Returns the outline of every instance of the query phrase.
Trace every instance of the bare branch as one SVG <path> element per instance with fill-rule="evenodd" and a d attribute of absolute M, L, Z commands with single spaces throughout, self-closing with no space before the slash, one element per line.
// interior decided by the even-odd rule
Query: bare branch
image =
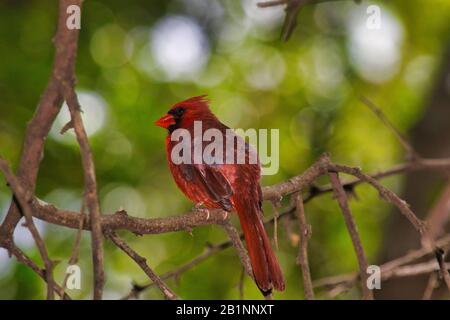
<path fill-rule="evenodd" d="M 9 254 L 15 257 L 17 261 L 27 266 L 47 283 L 47 275 L 45 271 L 39 268 L 33 260 L 32 260 L 21 250 L 13 243 L 9 242 L 10 243 L 2 243 L 2 246 L 8 250 Z M 62 299 L 67 300 L 71 300 L 70 296 L 62 290 L 62 288 L 53 281 L 54 290 Z"/>
<path fill-rule="evenodd" d="M 286 13 L 283 25 L 281 36 L 284 41 L 290 40 L 289 39 L 297 25 L 297 19 L 300 12 L 302 8 L 309 4 L 317 4 L 327 2 L 340 1 L 338 0 L 270 0 L 261 2 L 257 3 L 258 8 L 266 8 L 278 6 L 282 5 L 286 5 L 285 9 Z M 358 4 L 361 0 L 355 0 Z"/>
<path fill-rule="evenodd" d="M 227 220 L 224 224 L 222 210 L 211 210 L 207 216 L 201 212 L 191 212 L 185 215 L 153 219 L 141 219 L 128 216 L 124 211 L 102 216 L 98 198 L 94 161 L 80 113 L 81 108 L 75 90 L 75 62 L 78 43 L 78 29 L 70 30 L 66 27 L 67 9 L 69 5 L 81 6 L 82 0 L 60 0 L 58 28 L 54 41 L 56 52 L 52 75 L 27 130 L 16 179 L 6 162 L 0 160 L 0 167 L 6 176 L 15 196 L 7 215 L 0 228 L 0 245 L 5 248 L 21 262 L 28 266 L 48 283 L 47 297 L 52 299 L 55 291 L 64 298 L 69 298 L 64 292 L 67 276 L 61 288 L 54 281 L 52 275 L 53 263 L 49 258 L 43 242 L 33 223 L 33 216 L 57 225 L 78 229 L 69 264 L 77 260 L 82 230 L 90 230 L 94 271 L 94 299 L 101 299 L 104 281 L 103 258 L 103 236 L 107 237 L 136 262 L 153 282 L 145 286 L 135 285 L 128 297 L 137 296 L 142 290 L 156 284 L 168 300 L 178 298 L 162 280 L 175 278 L 219 251 L 234 246 L 247 274 L 253 276 L 247 253 L 242 243 L 242 237 Z M 417 231 L 424 237 L 429 235 L 425 225 L 412 211 L 407 204 L 394 193 L 381 185 L 376 179 L 414 170 L 450 170 L 450 159 L 423 159 L 417 156 L 408 142 L 375 105 L 366 98 L 360 99 L 394 132 L 411 157 L 410 162 L 370 176 L 363 173 L 359 169 L 332 163 L 327 155 L 323 156 L 302 174 L 280 183 L 263 189 L 264 198 L 278 204 L 282 197 L 293 194 L 294 202 L 279 215 L 275 205 L 275 216 L 265 223 L 275 223 L 275 240 L 277 240 L 277 218 L 291 217 L 296 213 L 300 224 L 301 238 L 298 260 L 302 268 L 305 296 L 309 299 L 314 298 L 307 253 L 307 243 L 310 233 L 306 220 L 303 203 L 321 194 L 334 191 L 340 206 L 356 252 L 360 269 L 359 276 L 355 273 L 343 276 L 330 294 L 339 294 L 358 279 L 363 282 L 363 298 L 372 298 L 372 293 L 366 286 L 366 276 L 367 262 L 348 203 L 346 192 L 361 183 L 368 183 L 377 189 L 383 199 L 396 206 L 408 219 Z M 84 201 L 90 214 L 57 209 L 53 206 L 40 202 L 33 197 L 39 166 L 43 157 L 44 143 L 53 122 L 65 98 L 71 115 L 71 121 L 62 128 L 61 133 L 73 128 L 80 148 L 85 184 Z M 191 229 L 199 226 L 213 224 L 223 225 L 231 240 L 209 247 L 204 253 L 178 268 L 159 277 L 148 266 L 145 259 L 128 246 L 114 231 L 121 229 L 128 230 L 136 234 L 155 234 Z M 443 248 L 450 246 L 450 240 L 443 238 L 435 243 L 431 242 L 419 251 L 384 264 L 384 278 L 430 271 L 439 266 L 445 282 L 450 290 L 450 279 L 443 253 L 436 251 L 437 262 L 430 264 L 405 265 L 420 256 L 428 254 L 443 241 Z M 12 235 L 21 217 L 21 210 L 36 243 L 46 269 L 42 270 L 13 244 Z M 283 38 L 287 40 L 295 28 L 298 13 L 306 5 L 334 0 L 273 0 L 257 5 L 263 7 L 286 5 L 286 17 L 283 29 Z M 316 188 L 313 183 L 317 178 L 326 174 L 330 175 L 331 185 Z M 353 175 L 356 179 L 341 183 L 337 172 Z M 305 188 L 310 188 L 310 195 L 304 201 L 300 193 Z"/>
<path fill-rule="evenodd" d="M 436 273 L 434 272 L 432 272 L 429 277 L 428 282 L 423 295 L 422 300 L 430 300 L 432 297 L 434 291 L 438 283 L 438 278 Z"/>
<path fill-rule="evenodd" d="M 421 158 L 403 164 L 397 165 L 393 167 L 386 170 L 370 174 L 371 177 L 378 180 L 400 174 L 409 172 L 422 171 L 441 171 L 445 174 L 450 168 L 450 158 L 436 159 L 425 159 Z M 333 191 L 331 185 L 320 187 L 315 187 L 310 191 L 310 195 L 304 199 L 306 203 L 315 197 L 316 197 L 324 193 L 328 193 Z M 354 178 L 356 179 L 342 182 L 343 187 L 348 190 L 354 189 L 358 185 L 366 182 L 358 178 Z"/>
<path fill-rule="evenodd" d="M 58 113 L 63 102 L 63 98 L 60 88 L 60 78 L 73 73 L 79 33 L 78 29 L 69 30 L 66 25 L 66 21 L 67 15 L 66 10 L 68 6 L 73 5 L 81 6 L 82 0 L 60 0 L 57 32 L 54 38 L 55 47 L 56 51 L 52 73 L 46 88 L 42 95 L 34 115 L 28 125 L 26 130 L 22 153 L 17 172 L 17 176 L 25 189 L 33 193 L 40 164 L 43 158 L 44 146 L 45 140 Z M 0 228 L 0 242 L 6 242 L 12 239 L 12 235 L 16 226 L 20 219 L 21 215 L 15 202 L 13 201 L 3 222 Z"/>
<path fill-rule="evenodd" d="M 83 218 L 84 212 L 83 207 L 81 211 L 82 215 L 80 215 L 79 227 L 76 234 L 75 240 L 73 244 L 72 253 L 68 263 L 68 265 L 72 265 L 76 264 L 78 260 L 79 248 L 81 240 L 81 234 L 82 236 L 84 217 Z M 62 291 L 63 293 L 66 288 L 67 282 L 69 277 L 70 276 L 67 272 L 63 280 L 62 289 L 61 293 Z"/>
<path fill-rule="evenodd" d="M 91 150 L 81 116 L 80 112 L 81 108 L 72 83 L 68 82 L 64 89 L 64 95 L 68 105 L 73 125 L 81 153 L 85 184 L 84 198 L 89 212 L 91 224 L 91 239 L 94 273 L 94 299 L 98 300 L 102 298 L 103 287 L 104 283 L 103 254 L 103 239 L 101 221 L 101 216 L 99 202 L 97 192 L 97 185 L 95 173 L 95 167 Z"/>
<path fill-rule="evenodd" d="M 168 300 L 175 300 L 179 298 L 177 296 L 163 281 L 148 265 L 145 258 L 141 256 L 135 251 L 129 247 L 127 243 L 118 236 L 115 232 L 109 231 L 105 231 L 108 238 L 118 247 L 128 255 L 132 259 L 136 262 L 147 275 L 158 287 L 164 295 Z"/>
<path fill-rule="evenodd" d="M 223 227 L 227 233 L 233 245 L 237 252 L 242 265 L 245 271 L 245 273 L 253 279 L 254 279 L 254 277 L 249 257 L 247 251 L 242 243 L 240 235 L 231 223 L 231 222 L 227 220 L 223 225 Z"/>
<path fill-rule="evenodd" d="M 448 271 L 448 268 L 445 263 L 445 251 L 440 248 L 436 248 L 435 252 L 435 256 L 438 263 L 441 275 L 448 289 L 450 290 L 450 275 Z"/>
<path fill-rule="evenodd" d="M 427 231 L 424 222 L 417 218 L 417 216 L 412 212 L 407 203 L 396 195 L 395 193 L 383 186 L 376 180 L 370 176 L 365 174 L 358 168 L 354 168 L 341 165 L 334 164 L 330 164 L 330 170 L 344 173 L 352 175 L 363 181 L 368 183 L 378 190 L 381 197 L 388 202 L 396 206 L 406 218 L 410 221 L 414 228 L 418 231 L 420 235 L 424 235 Z"/>
<path fill-rule="evenodd" d="M 73 129 L 73 123 L 71 119 L 69 122 L 68 122 L 61 128 L 60 133 L 61 135 L 65 134 L 68 130 Z"/>
<path fill-rule="evenodd" d="M 412 262 L 434 253 L 434 248 L 428 247 L 424 247 L 413 251 L 412 251 L 400 257 L 385 263 L 380 266 L 382 278 L 382 280 L 387 280 L 399 274 L 397 270 Z M 358 273 L 349 273 L 340 275 L 322 278 L 313 282 L 314 288 L 326 286 L 326 287 L 335 286 L 342 284 L 346 284 L 346 286 L 351 286 L 358 278 Z M 450 247 L 450 235 L 448 235 L 435 242 L 435 245 L 441 248 L 446 249 Z M 427 273 L 433 270 L 438 270 L 438 265 L 436 259 L 432 259 L 433 267 L 428 266 Z M 408 272 L 410 273 L 402 273 L 409 275 L 416 275 L 417 273 Z"/>
<path fill-rule="evenodd" d="M 273 237 L 275 249 L 277 250 L 279 249 L 278 236 L 278 219 L 280 215 L 279 213 L 279 209 L 281 206 L 281 204 L 280 199 L 274 200 L 276 199 L 272 199 L 271 204 L 272 204 L 273 212 Z"/>
<path fill-rule="evenodd" d="M 54 299 L 54 291 L 53 268 L 53 263 L 50 259 L 44 242 L 38 232 L 33 220 L 33 214 L 29 202 L 31 200 L 31 196 L 26 192 L 12 172 L 8 164 L 4 159 L 0 157 L 0 169 L 3 173 L 13 193 L 15 198 L 23 212 L 25 219 L 27 228 L 28 228 L 38 248 L 41 257 L 45 266 L 45 273 L 47 285 L 47 299 L 52 300 Z"/>
<path fill-rule="evenodd" d="M 68 77 L 73 74 L 78 41 L 79 29 L 68 29 L 66 25 L 67 13 L 67 7 L 71 5 L 81 6 L 82 0 L 60 0 L 57 32 L 54 38 L 54 42 L 56 51 L 52 73 L 46 88 L 42 95 L 35 112 L 27 127 L 20 161 L 17 172 L 17 177 L 22 185 L 23 189 L 30 193 L 30 197 L 34 192 L 36 181 L 41 161 L 43 160 L 45 140 L 58 113 L 59 113 L 63 100 L 60 79 Z M 0 244 L 14 254 L 17 259 L 31 267 L 34 271 L 39 273 L 37 269 L 33 267 L 34 263 L 19 250 L 13 243 L 12 236 L 17 225 L 21 218 L 21 213 L 16 201 L 12 201 L 11 205 L 3 222 L 0 227 Z M 45 280 L 47 281 L 49 289 L 47 295 L 51 299 L 53 296 L 54 285 L 51 275 L 51 261 L 43 259 L 46 264 Z M 43 254 L 43 245 L 38 245 L 41 255 Z M 23 206 L 24 213 L 28 219 L 30 215 L 25 213 L 26 208 Z M 57 292 L 61 294 L 63 292 L 58 289 Z M 27 223 L 29 227 L 33 223 Z M 69 296 L 64 295 L 65 299 Z"/>
<path fill-rule="evenodd" d="M 215 254 L 233 246 L 231 240 L 214 245 L 208 245 L 205 251 L 200 255 L 196 257 L 174 270 L 168 272 L 162 275 L 160 279 L 165 280 L 172 278 L 178 279 L 181 274 L 189 270 L 207 259 Z M 138 285 L 134 284 L 132 290 L 126 295 L 121 299 L 126 300 L 133 298 L 137 298 L 141 292 L 153 286 L 154 284 L 153 282 L 145 285 Z"/>
<path fill-rule="evenodd" d="M 359 266 L 359 273 L 361 280 L 361 287 L 363 294 L 363 299 L 368 300 L 373 300 L 373 294 L 371 290 L 367 286 L 368 275 L 367 271 L 368 267 L 368 262 L 358 233 L 357 228 L 352 215 L 351 210 L 348 204 L 346 193 L 342 186 L 337 172 L 329 172 L 329 176 L 333 187 L 335 191 L 335 197 L 336 197 L 343 214 L 346 225 L 354 247 L 358 262 Z"/>
<path fill-rule="evenodd" d="M 297 259 L 297 263 L 300 264 L 302 270 L 303 282 L 306 300 L 314 300 L 314 293 L 312 284 L 307 251 L 308 245 L 308 241 L 311 236 L 311 226 L 307 223 L 305 214 L 304 209 L 302 196 L 300 191 L 293 195 L 293 199 L 296 207 L 296 212 L 300 227 L 300 238 L 299 251 Z"/>
<path fill-rule="evenodd" d="M 111 230 L 127 230 L 136 234 L 154 234 L 177 231 L 189 230 L 195 227 L 214 224 L 221 224 L 223 220 L 223 212 L 219 210 L 209 210 L 209 216 L 201 211 L 194 211 L 179 215 L 163 218 L 146 219 L 133 217 L 119 213 L 101 215 L 102 226 Z M 322 157 L 303 173 L 284 182 L 263 188 L 264 199 L 268 200 L 285 196 L 293 193 L 301 189 L 308 189 L 316 178 L 327 172 L 328 166 L 327 161 Z M 402 165 L 395 167 L 395 170 L 388 170 L 368 176 L 364 174 L 360 174 L 364 179 L 357 178 L 343 183 L 344 189 L 362 183 L 368 183 L 373 184 L 374 180 L 401 173 L 418 170 L 438 171 L 450 169 L 450 159 L 427 159 L 414 166 Z M 33 201 L 32 205 L 35 217 L 50 223 L 77 229 L 79 224 L 80 213 L 73 211 L 60 209 L 41 201 Z M 305 203 L 318 196 L 331 191 L 330 187 L 314 188 L 312 193 L 304 199 Z M 295 214 L 295 208 L 291 207 L 280 213 L 280 218 Z M 344 167 L 343 171 L 351 175 L 360 170 L 356 168 Z M 90 219 L 86 216 L 83 226 L 84 230 L 90 230 Z M 389 194 L 397 206 L 403 201 L 395 195 Z M 415 216 L 409 208 L 403 209 L 408 216 L 412 214 L 412 221 L 417 222 Z M 385 193 L 386 188 L 376 183 L 376 189 Z M 332 164 L 332 170 L 342 169 L 342 166 Z M 422 223 L 420 221 L 416 223 L 416 227 L 420 227 Z M 266 222 L 271 224 L 273 218 Z"/>

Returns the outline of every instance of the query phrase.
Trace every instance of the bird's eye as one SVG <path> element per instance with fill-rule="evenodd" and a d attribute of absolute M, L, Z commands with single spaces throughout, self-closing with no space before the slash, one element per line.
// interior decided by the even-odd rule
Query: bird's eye
<path fill-rule="evenodd" d="M 186 110 L 182 107 L 177 107 L 173 109 L 168 112 L 168 113 L 173 115 L 176 118 L 180 118 L 181 116 L 185 111 Z"/>

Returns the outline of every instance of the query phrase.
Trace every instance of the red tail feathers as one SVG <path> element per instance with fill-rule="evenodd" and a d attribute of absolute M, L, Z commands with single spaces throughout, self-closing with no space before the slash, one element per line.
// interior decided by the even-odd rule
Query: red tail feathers
<path fill-rule="evenodd" d="M 249 202 L 235 204 L 243 231 L 256 283 L 260 290 L 265 296 L 271 293 L 272 288 L 282 292 L 285 288 L 284 278 L 276 257 L 271 247 L 270 241 L 264 228 L 261 217 L 261 211 L 257 205 Z"/>

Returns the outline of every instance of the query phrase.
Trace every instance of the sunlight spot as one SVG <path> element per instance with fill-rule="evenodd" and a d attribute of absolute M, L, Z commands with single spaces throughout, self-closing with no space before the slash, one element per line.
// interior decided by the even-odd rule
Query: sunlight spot
<path fill-rule="evenodd" d="M 267 47 L 268 48 L 260 47 L 255 47 L 246 51 L 242 51 L 242 58 L 246 60 L 243 66 L 243 73 L 248 84 L 254 89 L 269 90 L 277 87 L 284 78 L 286 68 L 284 58 L 277 50 Z"/>
<path fill-rule="evenodd" d="M 169 16 L 158 22 L 151 33 L 151 51 L 158 67 L 164 73 L 168 80 L 189 78 L 201 70 L 208 60 L 209 54 L 209 48 L 207 39 L 199 25 L 193 20 L 189 18 L 181 16 Z"/>
<path fill-rule="evenodd" d="M 409 87 L 413 90 L 422 90 L 426 85 L 431 83 L 433 68 L 435 64 L 434 57 L 426 55 L 422 55 L 413 59 L 408 63 L 404 72 L 404 80 Z"/>
<path fill-rule="evenodd" d="M 122 207 L 130 215 L 138 217 L 145 217 L 146 215 L 147 207 L 141 195 L 137 190 L 132 187 L 125 185 L 120 185 L 115 187 L 114 187 L 109 191 L 106 194 L 103 198 L 103 208 L 105 212 L 113 213 L 117 211 Z M 108 189 L 108 186 L 105 188 Z"/>
<path fill-rule="evenodd" d="M 246 37 L 247 31 L 241 26 L 233 23 L 233 24 L 228 23 L 223 26 L 217 36 L 218 43 L 217 46 L 217 50 L 220 52 L 229 52 L 231 53 L 238 49 L 238 47 L 243 44 Z"/>
<path fill-rule="evenodd" d="M 196 79 L 197 84 L 201 86 L 208 87 L 214 87 L 220 85 L 232 71 L 229 64 L 226 59 L 216 56 L 209 64 L 208 66 Z"/>
<path fill-rule="evenodd" d="M 104 127 L 107 115 L 107 103 L 100 95 L 95 92 L 89 91 L 77 91 L 78 97 L 83 112 L 81 114 L 87 135 L 91 136 L 95 134 Z M 54 139 L 61 142 L 71 144 L 75 144 L 76 142 L 74 130 L 72 129 L 68 131 L 63 135 L 60 134 L 60 130 L 70 121 L 70 113 L 66 103 L 64 103 L 54 123 L 50 132 L 50 136 Z"/>
<path fill-rule="evenodd" d="M 246 16 L 252 25 L 258 26 L 271 29 L 280 25 L 284 18 L 285 13 L 284 6 L 276 6 L 264 8 L 257 7 L 257 3 L 262 1 L 260 0 L 242 0 L 242 6 L 244 10 Z"/>
<path fill-rule="evenodd" d="M 365 7 L 360 7 L 353 10 L 347 24 L 347 29 L 350 35 L 350 40 L 348 44 L 352 64 L 361 77 L 370 82 L 377 83 L 381 83 L 389 80 L 398 72 L 401 56 L 401 45 L 403 38 L 403 30 L 400 24 L 394 16 L 383 6 L 381 10 L 381 25 L 380 29 L 369 29 L 366 24 L 367 22 L 367 15 L 365 12 Z"/>
<path fill-rule="evenodd" d="M 117 156 L 121 156 L 123 161 L 124 160 L 128 160 L 131 156 L 133 151 L 133 147 L 130 141 L 123 135 L 119 132 L 115 132 L 111 132 L 109 138 L 108 137 L 109 142 L 108 146 L 105 150 L 112 155 Z"/>
<path fill-rule="evenodd" d="M 67 189 L 57 188 L 49 192 L 42 200 L 48 203 L 55 205 L 56 207 L 63 208 L 69 210 L 79 211 L 81 207 L 82 202 L 81 200 L 82 192 Z"/>
<path fill-rule="evenodd" d="M 118 26 L 113 24 L 109 24 L 97 30 L 92 37 L 90 45 L 90 52 L 95 62 L 102 67 L 117 67 L 122 65 L 129 60 L 133 51 L 133 42 L 132 40 L 123 29 Z"/>
<path fill-rule="evenodd" d="M 26 248 L 28 249 L 32 248 L 36 246 L 35 242 L 28 228 L 22 225 L 25 221 L 25 220 L 23 217 L 18 224 L 14 231 L 13 238 L 16 245 L 22 248 Z M 41 238 L 45 238 L 46 228 L 47 226 L 45 222 L 36 218 L 32 218 Z"/>
<path fill-rule="evenodd" d="M 240 95 L 236 93 L 232 94 L 228 91 L 224 91 L 215 94 L 216 100 L 218 101 L 215 105 L 215 113 L 221 121 L 231 128 L 235 128 L 240 126 L 242 124 L 240 122 L 243 114 L 243 110 L 246 110 L 251 107 L 251 105 L 244 96 Z"/>

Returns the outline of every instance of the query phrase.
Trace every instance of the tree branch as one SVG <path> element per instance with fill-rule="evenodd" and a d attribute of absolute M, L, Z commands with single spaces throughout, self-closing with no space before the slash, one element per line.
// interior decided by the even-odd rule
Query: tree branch
<path fill-rule="evenodd" d="M 237 252 L 242 265 L 245 271 L 245 273 L 253 279 L 254 279 L 252 268 L 248 254 L 241 240 L 241 236 L 240 235 L 230 221 L 227 220 L 224 224 L 223 222 L 223 227 L 227 233 L 233 245 Z"/>
<path fill-rule="evenodd" d="M 54 300 L 54 291 L 53 268 L 53 263 L 50 259 L 44 242 L 41 237 L 34 223 L 32 211 L 29 204 L 31 197 L 22 187 L 18 180 L 12 172 L 8 164 L 4 159 L 0 157 L 0 169 L 3 173 L 13 193 L 15 199 L 18 203 L 24 214 L 27 228 L 28 228 L 38 248 L 38 250 L 45 266 L 45 273 L 47 285 L 47 300 Z"/>
<path fill-rule="evenodd" d="M 81 109 L 74 88 L 74 82 L 67 79 L 64 86 L 64 96 L 67 102 L 71 117 L 72 122 L 80 149 L 84 175 L 85 185 L 84 198 L 89 212 L 91 225 L 91 240 L 94 274 L 94 299 L 98 300 L 102 298 L 103 287 L 104 283 L 103 254 L 103 240 L 100 207 L 97 192 L 97 185 L 95 171 L 95 167 L 91 150 L 81 116 Z"/>
<path fill-rule="evenodd" d="M 58 113 L 63 102 L 60 79 L 67 77 L 74 73 L 76 52 L 77 48 L 79 29 L 68 30 L 66 23 L 68 6 L 73 5 L 81 6 L 82 0 L 60 0 L 59 8 L 58 27 L 54 38 L 55 50 L 55 55 L 52 73 L 46 88 L 41 97 L 36 110 L 31 120 L 27 126 L 22 152 L 17 172 L 17 178 L 22 185 L 23 189 L 31 195 L 34 193 L 39 167 L 44 155 L 44 148 L 45 140 Z M 0 226 L 0 244 L 14 254 L 19 261 L 26 264 L 39 274 L 34 262 L 24 255 L 13 243 L 13 233 L 22 216 L 16 201 L 12 201 L 9 209 L 4 220 Z M 52 264 L 50 260 L 46 261 L 43 245 L 37 241 L 39 250 L 46 266 L 45 278 L 48 284 L 47 298 L 52 298 L 55 285 L 51 275 Z M 26 211 L 28 204 L 21 208 L 28 221 L 30 216 Z M 33 229 L 32 222 L 26 224 Z M 57 289 L 58 294 L 64 292 Z M 35 231 L 33 237 L 37 239 Z"/>
<path fill-rule="evenodd" d="M 308 241 L 311 236 L 311 226 L 307 223 L 303 203 L 303 199 L 300 191 L 293 195 L 293 200 L 295 204 L 296 208 L 296 212 L 300 227 L 300 236 L 299 251 L 297 259 L 297 263 L 300 264 L 302 271 L 304 291 L 305 291 L 305 296 L 307 300 L 314 300 L 314 294 L 311 277 L 308 258 Z"/>
<path fill-rule="evenodd" d="M 400 198 L 393 192 L 380 184 L 377 180 L 368 175 L 364 174 L 359 168 L 354 168 L 346 166 L 334 164 L 330 164 L 330 170 L 333 171 L 340 172 L 352 175 L 363 181 L 368 183 L 378 190 L 381 197 L 388 202 L 396 206 L 400 211 L 411 223 L 416 230 L 420 235 L 424 235 L 427 231 L 425 225 L 411 210 L 406 202 Z"/>
<path fill-rule="evenodd" d="M 449 291 L 450 289 L 450 275 L 448 271 L 448 268 L 445 263 L 445 251 L 440 248 L 436 248 L 435 253 L 436 260 L 437 260 L 441 275 L 448 289 Z"/>
<path fill-rule="evenodd" d="M 83 221 L 84 221 L 83 217 L 84 213 L 83 214 L 84 210 L 82 207 L 80 218 L 79 225 L 73 245 L 72 252 L 71 256 L 69 260 L 68 265 L 72 265 L 76 264 L 78 260 L 79 248 L 80 245 L 83 228 Z M 69 276 L 69 273 L 66 273 L 62 285 L 62 292 L 65 290 Z"/>
<path fill-rule="evenodd" d="M 317 4 L 327 2 L 332 2 L 340 0 L 270 0 L 257 3 L 257 6 L 261 8 L 266 8 L 283 5 L 286 5 L 285 10 L 286 13 L 282 29 L 281 36 L 284 41 L 288 41 L 297 25 L 297 19 L 300 12 L 306 5 L 311 4 Z M 355 0 L 355 2 L 359 2 L 361 0 Z"/>
<path fill-rule="evenodd" d="M 47 275 L 45 271 L 39 268 L 33 260 L 32 260 L 21 250 L 12 242 L 9 242 L 3 247 L 7 249 L 10 255 L 13 255 L 17 260 L 19 262 L 27 266 L 31 269 L 40 277 L 47 283 Z M 66 293 L 64 291 L 60 286 L 53 282 L 54 291 L 64 300 L 71 300 L 70 296 Z"/>
<path fill-rule="evenodd" d="M 43 156 L 45 140 L 58 113 L 63 102 L 63 97 L 60 88 L 60 83 L 59 78 L 72 74 L 75 66 L 75 60 L 79 30 L 75 29 L 69 30 L 66 25 L 66 21 L 67 15 L 66 10 L 68 6 L 73 5 L 81 6 L 82 0 L 60 0 L 59 11 L 58 25 L 54 41 L 56 50 L 52 72 L 50 79 L 44 92 L 41 97 L 34 115 L 28 125 L 26 130 L 22 153 L 17 172 L 17 176 L 24 188 L 32 193 L 35 188 L 36 180 L 40 165 Z M 15 228 L 21 217 L 21 213 L 13 200 L 0 229 L 0 242 L 11 240 Z"/>
<path fill-rule="evenodd" d="M 307 187 L 311 187 L 316 178 L 331 171 L 333 172 L 340 171 L 346 173 L 355 175 L 357 179 L 372 185 L 382 194 L 389 194 L 385 197 L 398 205 L 397 197 L 401 203 L 403 201 L 392 192 L 388 190 L 371 177 L 361 173 L 359 169 L 333 164 L 327 155 L 323 155 L 310 167 L 302 174 L 294 177 L 285 182 L 280 183 L 272 186 L 263 188 L 263 198 L 267 200 L 280 199 L 284 196 L 300 190 Z M 184 230 L 192 230 L 193 224 L 184 225 L 185 221 L 179 225 L 179 217 L 170 217 L 163 220 L 154 221 L 159 226 L 151 232 L 145 229 L 145 233 L 160 233 L 163 228 L 166 232 Z M 194 216 L 201 218 L 196 222 L 200 225 L 215 223 L 221 224 L 222 220 L 221 210 L 210 210 L 209 215 L 205 218 L 201 219 L 202 212 L 192 212 L 182 216 L 190 219 Z M 438 159 L 429 161 L 421 162 L 420 166 L 404 166 L 402 170 L 396 170 L 396 174 L 409 170 L 419 170 L 417 168 L 434 170 L 439 169 L 448 165 L 447 161 Z M 214 251 L 209 251 L 193 259 L 194 263 L 189 263 L 182 267 L 183 272 L 209 257 L 216 252 L 223 250 L 231 246 L 231 241 L 229 241 L 213 247 Z M 279 217 L 284 217 L 295 213 L 295 206 L 289 206 Z M 139 292 L 145 289 L 152 285 L 146 285 L 144 286 L 135 286 L 132 291 L 128 296 L 133 296 L 136 292 L 135 287 L 139 288 Z M 315 197 L 329 191 L 325 191 L 321 193 L 312 193 L 305 202 Z M 176 219 L 175 229 L 170 223 L 166 224 L 163 222 L 170 222 L 166 219 Z M 265 222 L 271 224 L 273 218 Z M 353 170 L 360 172 L 359 174 L 354 173 Z M 351 275 L 352 282 L 355 276 Z M 385 176 L 381 173 L 380 178 Z M 144 221 L 149 222 L 149 218 Z M 218 247 L 222 249 L 217 250 Z M 414 214 L 411 212 L 414 218 Z"/>
<path fill-rule="evenodd" d="M 406 265 L 426 256 L 434 253 L 434 248 L 428 247 L 422 247 L 422 248 L 411 251 L 403 256 L 392 260 L 385 263 L 380 266 L 382 280 L 387 280 L 396 275 L 396 271 Z M 325 287 L 336 286 L 343 284 L 348 287 L 352 285 L 358 278 L 358 273 L 349 273 L 340 275 L 322 278 L 313 282 L 313 287 L 317 288 L 327 286 Z M 450 246 L 450 234 L 436 241 L 434 245 L 447 250 Z M 438 267 L 435 259 L 433 259 L 434 263 L 434 270 L 437 270 Z"/>
<path fill-rule="evenodd" d="M 161 291 L 168 300 L 175 300 L 179 298 L 177 296 L 163 281 L 148 265 L 145 258 L 141 256 L 135 251 L 123 240 L 118 236 L 115 232 L 107 230 L 105 232 L 107 237 L 118 247 L 123 251 L 132 259 L 136 262 L 147 275 L 151 280 L 152 282 L 156 284 Z"/>
<path fill-rule="evenodd" d="M 178 279 L 181 274 L 189 270 L 207 259 L 211 256 L 228 248 L 232 246 L 231 240 L 214 245 L 207 245 L 206 250 L 200 255 L 196 257 L 174 270 L 167 272 L 161 276 L 161 280 L 166 280 L 172 278 Z M 122 300 L 127 300 L 133 298 L 137 298 L 141 292 L 153 286 L 154 282 L 144 285 L 133 284 L 133 288 L 127 295 L 122 298 Z"/>
<path fill-rule="evenodd" d="M 329 172 L 329 176 L 333 187 L 335 192 L 334 193 L 343 214 L 346 225 L 353 244 L 354 249 L 356 254 L 359 266 L 359 273 L 361 280 L 361 287 L 363 294 L 363 299 L 368 300 L 373 300 L 373 294 L 371 290 L 367 286 L 368 275 L 367 271 L 368 267 L 368 262 L 358 233 L 357 228 L 352 215 L 351 210 L 348 204 L 346 193 L 342 186 L 337 172 Z"/>

